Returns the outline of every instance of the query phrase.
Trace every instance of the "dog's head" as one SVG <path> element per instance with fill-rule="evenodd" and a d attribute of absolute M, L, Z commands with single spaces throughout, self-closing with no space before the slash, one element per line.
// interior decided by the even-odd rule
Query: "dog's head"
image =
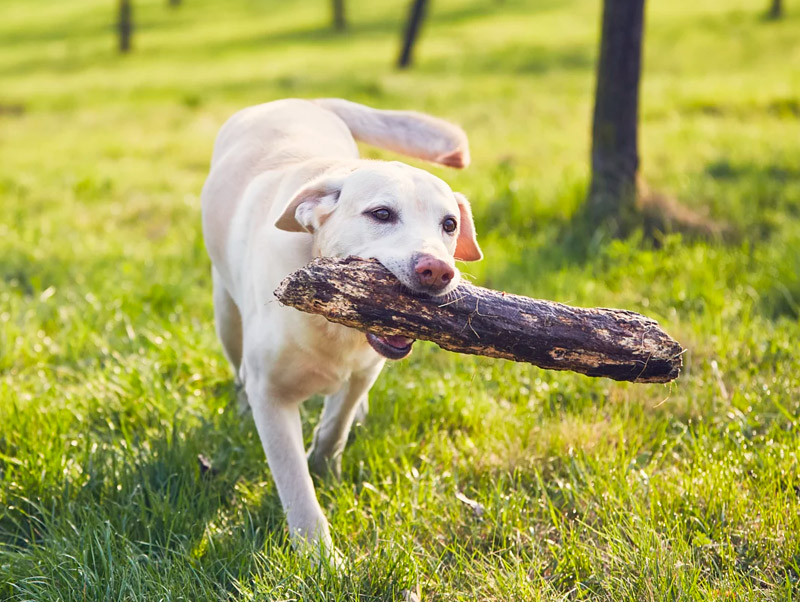
<path fill-rule="evenodd" d="M 337 257 L 355 256 L 377 259 L 410 290 L 435 296 L 445 295 L 455 289 L 461 277 L 453 260 L 476 261 L 483 257 L 477 242 L 469 203 L 463 195 L 453 192 L 445 182 L 425 171 L 397 162 L 364 162 L 357 169 L 344 174 L 324 175 L 301 190 L 289 203 L 275 225 L 281 230 L 312 233 L 315 255 Z M 401 337 L 380 337 L 368 335 L 371 345 L 381 354 L 392 359 L 404 357 L 410 352 L 412 340 Z"/>

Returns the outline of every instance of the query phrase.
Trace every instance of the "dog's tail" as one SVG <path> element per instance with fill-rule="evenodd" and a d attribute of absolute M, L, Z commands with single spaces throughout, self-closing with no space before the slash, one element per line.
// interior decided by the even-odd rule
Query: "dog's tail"
<path fill-rule="evenodd" d="M 354 138 L 372 145 L 428 161 L 456 168 L 464 168 L 470 163 L 470 157 L 467 136 L 461 128 L 444 120 L 416 112 L 406 111 L 379 110 L 367 106 L 340 99 L 318 99 L 313 101 L 319 106 L 334 113 L 343 120 L 350 130 Z"/>

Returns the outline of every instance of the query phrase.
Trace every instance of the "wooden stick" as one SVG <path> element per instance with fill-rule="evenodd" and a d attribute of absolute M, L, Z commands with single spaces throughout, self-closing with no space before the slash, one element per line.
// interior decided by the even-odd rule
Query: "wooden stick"
<path fill-rule="evenodd" d="M 431 341 L 450 351 L 528 362 L 542 368 L 574 371 L 590 376 L 600 376 L 622 381 L 662 383 L 674 380 L 681 370 L 683 348 L 660 328 L 656 321 L 626 310 L 597 308 L 587 309 L 490 290 L 462 282 L 455 291 L 442 298 L 420 296 L 405 289 L 393 275 L 377 261 L 351 257 L 346 259 L 320 258 L 286 277 L 274 294 L 279 301 L 302 311 L 322 315 L 330 321 L 382 336 L 396 335 Z"/>

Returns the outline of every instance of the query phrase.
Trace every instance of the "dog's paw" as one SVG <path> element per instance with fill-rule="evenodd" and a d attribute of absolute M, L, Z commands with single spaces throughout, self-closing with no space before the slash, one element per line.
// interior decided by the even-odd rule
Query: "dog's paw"
<path fill-rule="evenodd" d="M 318 552 L 314 553 L 311 559 L 315 566 L 320 566 L 327 569 L 332 573 L 338 574 L 342 572 L 346 565 L 346 561 L 345 557 L 334 545 L 327 548 L 318 548 Z"/>
<path fill-rule="evenodd" d="M 345 567 L 345 557 L 333 544 L 330 535 L 326 530 L 324 534 L 314 537 L 306 537 L 299 531 L 294 531 L 291 537 L 293 546 L 296 552 L 302 555 L 310 562 L 312 566 L 325 568 L 333 572 L 339 572 Z"/>
<path fill-rule="evenodd" d="M 310 472 L 315 476 L 319 478 L 323 478 L 332 477 L 337 480 L 341 480 L 342 468 L 342 458 L 340 453 L 332 457 L 328 458 L 317 452 L 312 448 L 307 457 Z"/>

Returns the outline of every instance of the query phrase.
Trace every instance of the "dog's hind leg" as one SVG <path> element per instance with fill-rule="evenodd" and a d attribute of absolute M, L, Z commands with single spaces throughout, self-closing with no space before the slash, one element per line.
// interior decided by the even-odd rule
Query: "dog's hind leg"
<path fill-rule="evenodd" d="M 212 267 L 213 296 L 216 330 L 223 347 L 224 354 L 230 363 L 233 371 L 237 397 L 240 411 L 245 412 L 249 407 L 240 371 L 242 360 L 242 325 L 241 316 L 238 308 L 222 282 L 216 269 Z"/>
<path fill-rule="evenodd" d="M 320 422 L 314 432 L 312 445 L 308 453 L 308 461 L 310 469 L 314 474 L 321 475 L 332 473 L 337 479 L 341 475 L 341 457 L 347 441 L 349 432 L 359 409 L 367 407 L 367 393 L 377 378 L 384 363 L 382 361 L 365 371 L 353 374 L 348 382 L 335 394 L 326 397 Z"/>

